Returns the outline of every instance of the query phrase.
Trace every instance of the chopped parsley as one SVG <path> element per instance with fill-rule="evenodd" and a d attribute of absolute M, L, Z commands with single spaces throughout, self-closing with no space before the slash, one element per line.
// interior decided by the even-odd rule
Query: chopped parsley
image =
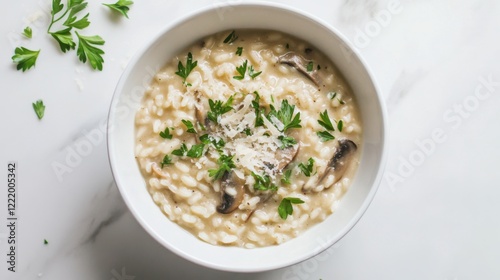
<path fill-rule="evenodd" d="M 48 245 L 48 242 L 45 238 L 43 242 L 44 242 L 44 245 Z"/>
<path fill-rule="evenodd" d="M 254 188 L 255 190 L 266 191 L 270 190 L 272 191 L 276 191 L 278 188 L 278 186 L 274 185 L 271 181 L 270 176 L 266 174 L 267 175 L 262 176 L 252 172 L 251 176 L 255 179 Z"/>
<path fill-rule="evenodd" d="M 283 220 L 286 220 L 288 216 L 293 214 L 293 208 L 292 204 L 300 204 L 304 203 L 304 201 L 298 198 L 292 197 L 286 197 L 284 198 L 283 198 L 279 206 L 278 207 L 278 212 L 280 216 Z"/>
<path fill-rule="evenodd" d="M 334 131 L 334 127 L 328 115 L 328 113 L 326 109 L 323 113 L 320 113 L 320 120 L 318 120 L 318 123 L 326 129 L 330 131 Z"/>
<path fill-rule="evenodd" d="M 166 126 L 165 130 L 159 133 L 160 137 L 164 138 L 165 139 L 172 139 L 173 135 L 170 132 L 169 128 L 167 127 Z M 173 131 L 173 128 L 172 129 Z"/>
<path fill-rule="evenodd" d="M 184 156 L 186 155 L 188 150 L 187 147 L 185 143 L 183 143 L 180 148 L 172 151 L 172 154 L 178 156 Z"/>
<path fill-rule="evenodd" d="M 316 133 L 323 143 L 324 142 L 330 141 L 335 139 L 335 138 L 332 134 L 327 131 L 322 131 L 320 132 L 316 132 Z"/>
<path fill-rule="evenodd" d="M 339 93 L 335 92 L 330 92 L 326 95 L 331 99 L 334 99 L 337 95 Z"/>
<path fill-rule="evenodd" d="M 307 165 L 306 165 L 303 163 L 301 163 L 298 165 L 301 170 L 304 174 L 305 176 L 310 177 L 312 172 L 313 172 L 314 160 L 313 158 L 309 158 Z"/>
<path fill-rule="evenodd" d="M 187 58 L 185 67 L 180 60 L 178 63 L 178 71 L 174 73 L 176 74 L 182 78 L 183 78 L 183 84 L 186 86 L 191 86 L 191 84 L 190 83 L 186 83 L 186 80 L 189 75 L 193 69 L 197 66 L 197 61 L 192 62 L 194 61 L 193 60 L 191 52 L 189 52 Z"/>
<path fill-rule="evenodd" d="M 301 123 L 300 116 L 300 112 L 294 115 L 295 105 L 290 105 L 286 99 L 282 101 L 280 110 L 277 112 L 273 105 L 269 105 L 271 109 L 267 117 L 272 123 L 272 116 L 276 117 L 285 127 L 280 131 L 284 132 L 289 129 L 294 128 L 301 128 L 300 121 Z"/>
<path fill-rule="evenodd" d="M 33 108 L 39 120 L 40 120 L 44 117 L 45 105 L 44 105 L 42 100 L 38 100 L 34 103 L 32 103 Z"/>
<path fill-rule="evenodd" d="M 202 143 L 200 144 L 193 145 L 187 153 L 186 155 L 189 157 L 194 158 L 199 158 L 203 155 L 205 144 Z"/>
<path fill-rule="evenodd" d="M 30 39 L 31 37 L 32 39 L 32 30 L 28 25 L 23 31 L 22 35 L 26 36 L 25 37 Z"/>
<path fill-rule="evenodd" d="M 233 76 L 234 79 L 239 80 L 243 80 L 247 69 L 248 60 L 245 60 L 245 61 L 242 65 L 238 67 L 237 65 L 236 70 L 240 75 L 238 76 Z"/>
<path fill-rule="evenodd" d="M 229 44 L 233 43 L 237 38 L 238 40 L 238 36 L 236 35 L 234 30 L 224 39 L 223 43 Z"/>
<path fill-rule="evenodd" d="M 165 167 L 164 166 L 164 165 L 168 165 L 171 164 L 172 160 L 170 156 L 169 155 L 165 155 L 161 163 L 161 168 Z"/>
<path fill-rule="evenodd" d="M 227 101 L 223 103 L 221 100 L 214 101 L 211 99 L 209 99 L 209 104 L 210 110 L 207 115 L 208 119 L 216 123 L 218 123 L 218 118 L 224 114 L 232 110 L 233 109 L 232 104 L 233 100 L 233 96 L 231 96 Z"/>
<path fill-rule="evenodd" d="M 235 53 L 239 56 L 241 56 L 242 55 L 243 47 L 237 47 L 237 49 Z"/>
<path fill-rule="evenodd" d="M 286 184 L 291 184 L 291 180 L 290 179 L 292 172 L 292 170 L 290 169 L 288 170 L 287 170 L 283 173 L 283 177 L 281 179 L 281 183 Z"/>
<path fill-rule="evenodd" d="M 260 97 L 257 91 L 254 92 L 255 96 L 254 100 L 252 102 L 252 107 L 254 108 L 256 116 L 255 123 L 255 127 L 263 126 L 264 124 L 264 122 L 262 116 L 261 108 L 259 104 L 260 98 Z"/>
<path fill-rule="evenodd" d="M 218 150 L 222 149 L 225 145 L 225 143 L 223 139 L 220 139 L 218 140 L 214 137 L 208 134 L 205 134 L 199 137 L 199 138 L 202 143 L 206 145 L 212 144 L 215 148 L 217 150 Z"/>
<path fill-rule="evenodd" d="M 222 153 L 217 161 L 219 165 L 218 169 L 212 169 L 208 170 L 209 176 L 214 178 L 214 180 L 215 180 L 221 179 L 225 172 L 229 172 L 231 169 L 236 167 L 233 161 L 233 156 L 228 156 Z"/>
<path fill-rule="evenodd" d="M 281 135 L 277 137 L 281 142 L 280 150 L 281 149 L 285 149 L 286 148 L 291 147 L 296 144 L 297 144 L 297 142 L 293 137 Z"/>
<path fill-rule="evenodd" d="M 342 132 L 344 123 L 343 124 L 343 120 L 339 120 L 337 124 L 337 127 L 340 132 Z"/>
<path fill-rule="evenodd" d="M 307 65 L 307 71 L 309 72 L 313 71 L 313 63 L 311 60 Z"/>
<path fill-rule="evenodd" d="M 262 73 L 262 71 L 257 72 L 253 72 L 255 71 L 253 67 L 254 66 L 250 66 L 248 70 L 249 76 L 253 79 L 254 79 Z"/>
<path fill-rule="evenodd" d="M 191 121 L 187 120 L 184 120 L 183 118 L 182 123 L 187 127 L 187 131 L 188 133 L 192 133 L 196 134 L 197 132 L 194 127 L 194 126 Z"/>

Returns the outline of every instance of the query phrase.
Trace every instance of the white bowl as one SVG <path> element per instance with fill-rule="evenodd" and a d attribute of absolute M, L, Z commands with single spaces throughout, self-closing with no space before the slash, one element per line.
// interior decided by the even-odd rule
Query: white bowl
<path fill-rule="evenodd" d="M 386 155 L 386 120 L 384 106 L 378 89 L 365 63 L 354 49 L 340 33 L 320 20 L 297 10 L 282 5 L 258 3 L 243 3 L 206 8 L 168 26 L 130 61 L 117 86 L 110 109 L 108 124 L 108 144 L 109 158 L 115 180 L 124 200 L 135 217 L 148 233 L 154 237 L 159 243 L 180 256 L 200 265 L 221 270 L 241 272 L 253 272 L 275 269 L 291 265 L 307 259 L 323 251 L 343 237 L 358 221 L 369 205 L 375 193 L 382 176 Z M 239 28 L 272 29 L 288 33 L 309 42 L 332 59 L 350 85 L 358 103 L 364 128 L 364 143 L 359 168 L 350 188 L 341 201 L 339 208 L 323 222 L 309 229 L 299 236 L 280 245 L 254 249 L 216 246 L 205 243 L 167 218 L 153 201 L 148 191 L 134 156 L 134 118 L 144 92 L 154 75 L 172 57 L 199 39 L 216 32 Z"/>

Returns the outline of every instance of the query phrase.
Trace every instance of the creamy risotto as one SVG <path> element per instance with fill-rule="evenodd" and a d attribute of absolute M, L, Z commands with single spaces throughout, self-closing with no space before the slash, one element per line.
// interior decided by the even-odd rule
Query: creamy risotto
<path fill-rule="evenodd" d="M 174 58 L 155 76 L 136 115 L 136 157 L 153 200 L 170 220 L 178 224 L 200 239 L 211 244 L 251 248 L 280 244 L 297 236 L 310 227 L 322 221 L 335 211 L 343 194 L 347 191 L 358 166 L 362 139 L 362 129 L 357 107 L 349 87 L 331 61 L 314 47 L 301 40 L 279 32 L 263 30 L 236 30 L 218 33 L 197 42 Z"/>

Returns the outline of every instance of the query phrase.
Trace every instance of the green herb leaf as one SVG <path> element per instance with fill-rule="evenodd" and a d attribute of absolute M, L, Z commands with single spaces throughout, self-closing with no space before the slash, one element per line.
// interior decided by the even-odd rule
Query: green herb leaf
<path fill-rule="evenodd" d="M 286 220 L 288 216 L 293 214 L 293 208 L 292 204 L 300 204 L 304 203 L 304 201 L 298 198 L 290 197 L 286 197 L 284 198 L 283 198 L 279 206 L 278 207 L 278 212 L 280 216 L 283 220 Z"/>
<path fill-rule="evenodd" d="M 32 30 L 28 25 L 23 31 L 23 33 L 22 33 L 25 37 L 30 38 L 32 38 Z"/>
<path fill-rule="evenodd" d="M 233 96 L 232 96 L 224 103 L 219 100 L 214 102 L 212 99 L 209 99 L 209 104 L 210 110 L 207 114 L 208 119 L 216 123 L 218 123 L 218 118 L 224 114 L 232 110 L 233 109 L 232 104 L 233 100 Z"/>
<path fill-rule="evenodd" d="M 164 138 L 165 139 L 172 139 L 173 135 L 170 132 L 168 127 L 166 127 L 164 131 L 159 133 L 160 137 Z"/>
<path fill-rule="evenodd" d="M 339 93 L 335 92 L 330 92 L 326 95 L 331 99 L 334 99 L 337 95 Z"/>
<path fill-rule="evenodd" d="M 340 104 L 343 105 L 347 103 L 342 99 L 338 99 Z"/>
<path fill-rule="evenodd" d="M 199 138 L 202 143 L 206 145 L 212 144 L 215 148 L 217 150 L 218 150 L 222 149 L 225 145 L 225 143 L 223 139 L 222 138 L 218 140 L 214 137 L 208 134 L 205 134 L 199 137 Z"/>
<path fill-rule="evenodd" d="M 253 172 L 252 173 L 252 178 L 253 176 L 255 180 L 254 187 L 255 190 L 267 191 L 269 190 L 273 191 L 277 191 L 278 187 L 272 183 L 269 175 L 267 175 L 261 176 Z"/>
<path fill-rule="evenodd" d="M 215 180 L 221 179 L 225 172 L 229 172 L 231 169 L 236 167 L 233 161 L 233 156 L 228 156 L 224 154 L 221 154 L 218 160 L 219 168 L 217 169 L 212 169 L 208 170 L 209 176 L 214 178 L 214 180 Z"/>
<path fill-rule="evenodd" d="M 281 179 L 281 183 L 286 184 L 291 184 L 291 180 L 290 179 L 292 172 L 292 170 L 290 169 L 288 170 L 287 170 L 283 173 L 283 177 Z"/>
<path fill-rule="evenodd" d="M 322 131 L 320 132 L 316 132 L 316 133 L 320 138 L 322 142 L 326 142 L 332 140 L 336 139 L 335 138 L 332 134 L 327 131 Z"/>
<path fill-rule="evenodd" d="M 293 137 L 281 135 L 277 137 L 281 142 L 280 150 L 281 149 L 285 149 L 286 148 L 291 147 L 296 144 L 297 144 L 297 142 Z"/>
<path fill-rule="evenodd" d="M 309 72 L 313 71 L 313 63 L 311 60 L 307 65 L 307 71 Z"/>
<path fill-rule="evenodd" d="M 239 57 L 240 56 L 242 55 L 243 47 L 237 47 L 236 53 Z"/>
<path fill-rule="evenodd" d="M 52 8 L 51 15 L 53 16 L 61 11 L 64 7 L 64 6 L 65 5 L 61 4 L 61 0 L 53 0 L 52 3 Z"/>
<path fill-rule="evenodd" d="M 76 44 L 73 40 L 73 37 L 71 33 L 72 28 L 70 27 L 65 29 L 54 32 L 49 33 L 58 43 L 62 52 L 64 53 L 69 50 L 75 48 Z"/>
<path fill-rule="evenodd" d="M 41 120 L 43 118 L 45 109 L 45 105 L 44 105 L 42 100 L 39 100 L 34 103 L 32 103 L 33 108 L 39 120 Z"/>
<path fill-rule="evenodd" d="M 238 36 L 236 35 L 234 29 L 225 39 L 223 42 L 224 43 L 229 44 L 233 43 L 237 38 L 238 40 Z"/>
<path fill-rule="evenodd" d="M 192 62 L 194 61 L 193 60 L 191 52 L 189 52 L 187 58 L 185 68 L 181 61 L 179 61 L 178 66 L 178 71 L 174 73 L 183 78 L 183 84 L 187 86 L 189 86 L 192 84 L 186 83 L 187 76 L 188 77 L 191 72 L 197 65 L 197 61 Z"/>
<path fill-rule="evenodd" d="M 201 143 L 202 144 L 193 145 L 187 153 L 186 155 L 189 157 L 194 158 L 199 158 L 203 155 L 205 144 Z"/>
<path fill-rule="evenodd" d="M 254 66 L 250 66 L 248 70 L 249 74 L 249 76 L 253 79 L 254 79 L 262 73 L 262 71 L 256 72 L 255 74 L 254 70 L 255 71 L 253 67 Z"/>
<path fill-rule="evenodd" d="M 128 7 L 134 3 L 133 1 L 125 0 L 119 0 L 119 1 L 113 4 L 105 3 L 102 4 L 113 10 L 117 11 L 127 18 L 128 18 L 128 14 L 127 14 L 130 9 L 130 7 Z"/>
<path fill-rule="evenodd" d="M 187 120 L 184 120 L 183 118 L 182 123 L 187 126 L 187 131 L 188 133 L 192 133 L 196 134 L 197 132 L 194 127 L 194 126 L 191 121 Z"/>
<path fill-rule="evenodd" d="M 44 241 L 44 245 L 48 245 L 48 242 L 45 238 Z"/>
<path fill-rule="evenodd" d="M 332 123 L 328 115 L 328 113 L 326 109 L 323 113 L 320 113 L 320 120 L 318 120 L 318 123 L 326 129 L 330 131 L 334 131 L 334 128 Z"/>
<path fill-rule="evenodd" d="M 244 129 L 244 131 L 245 135 L 250 136 L 252 135 L 252 133 L 250 129 L 251 128 L 248 128 Z"/>
<path fill-rule="evenodd" d="M 313 172 L 314 159 L 313 158 L 309 158 L 307 165 L 304 165 L 304 163 L 301 163 L 298 165 L 301 170 L 304 174 L 305 176 L 310 177 L 312 172 Z"/>
<path fill-rule="evenodd" d="M 254 92 L 255 96 L 254 100 L 252 102 L 252 107 L 254 108 L 256 116 L 255 123 L 255 127 L 263 126 L 264 124 L 264 122 L 262 116 L 261 108 L 259 104 L 260 98 L 260 97 L 257 91 Z"/>
<path fill-rule="evenodd" d="M 280 110 L 278 111 L 275 110 L 274 106 L 270 106 L 271 110 L 267 116 L 267 117 L 272 123 L 272 116 L 276 117 L 284 126 L 281 132 L 286 132 L 286 130 L 293 128 L 301 128 L 300 121 L 301 123 L 300 116 L 300 112 L 294 115 L 295 105 L 290 105 L 287 99 L 282 101 Z"/>
<path fill-rule="evenodd" d="M 241 75 L 237 76 L 233 76 L 234 79 L 239 80 L 243 80 L 246 72 L 247 68 L 248 61 L 246 59 L 245 61 L 242 65 L 238 67 L 238 65 L 236 68 L 237 72 Z"/>
<path fill-rule="evenodd" d="M 337 127 L 340 132 L 342 132 L 344 123 L 343 124 L 343 120 L 339 120 L 337 124 Z"/>
<path fill-rule="evenodd" d="M 77 28 L 78 29 L 82 29 L 87 27 L 90 23 L 88 19 L 89 14 L 87 13 L 82 19 L 78 20 L 76 15 L 80 12 L 86 8 L 88 3 L 81 1 L 77 1 L 71 2 L 70 0 L 69 8 L 70 6 L 69 13 L 69 14 L 66 20 L 63 24 L 64 26 Z"/>
<path fill-rule="evenodd" d="M 77 32 L 75 32 L 79 40 L 77 50 L 77 54 L 80 60 L 84 63 L 88 60 L 94 70 L 95 69 L 102 71 L 103 67 L 103 63 L 104 61 L 102 56 L 105 52 L 94 45 L 104 45 L 105 41 L 99 36 L 85 36 L 81 35 Z"/>
<path fill-rule="evenodd" d="M 23 72 L 35 66 L 40 50 L 36 51 L 30 50 L 24 47 L 18 47 L 15 49 L 15 53 L 12 57 L 13 62 L 17 64 L 17 70 L 21 70 L 21 68 Z"/>
<path fill-rule="evenodd" d="M 180 148 L 172 151 L 172 154 L 178 156 L 184 156 L 186 155 L 188 151 L 187 147 L 185 143 L 183 143 Z"/>
<path fill-rule="evenodd" d="M 169 155 L 165 155 L 162 162 L 161 163 L 161 168 L 165 167 L 164 166 L 164 165 L 168 165 L 171 164 L 172 160 Z"/>

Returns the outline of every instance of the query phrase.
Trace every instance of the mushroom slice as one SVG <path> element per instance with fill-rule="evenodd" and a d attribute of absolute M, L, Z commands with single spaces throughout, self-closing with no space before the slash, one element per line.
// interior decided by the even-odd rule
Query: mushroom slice
<path fill-rule="evenodd" d="M 221 185 L 221 203 L 217 207 L 217 212 L 224 214 L 228 214 L 236 210 L 241 203 L 245 192 L 244 187 L 244 181 L 235 175 L 234 171 L 229 171 L 224 174 L 222 178 Z"/>
<path fill-rule="evenodd" d="M 346 171 L 350 161 L 351 161 L 353 156 L 357 149 L 357 145 L 352 141 L 348 139 L 344 139 L 337 141 L 339 142 L 339 146 L 336 152 L 333 156 L 329 162 L 325 171 L 318 181 L 318 184 L 322 182 L 328 175 L 334 175 L 335 180 L 333 183 L 337 182 L 342 178 Z"/>
<path fill-rule="evenodd" d="M 276 154 L 276 158 L 278 162 L 277 171 L 281 172 L 294 160 L 298 153 L 300 147 L 299 143 L 284 149 L 279 149 Z"/>
<path fill-rule="evenodd" d="M 288 52 L 278 57 L 278 62 L 282 64 L 286 64 L 293 67 L 303 74 L 314 83 L 318 88 L 322 84 L 322 80 L 317 70 L 307 71 L 307 65 L 313 60 L 308 60 L 294 52 Z"/>

